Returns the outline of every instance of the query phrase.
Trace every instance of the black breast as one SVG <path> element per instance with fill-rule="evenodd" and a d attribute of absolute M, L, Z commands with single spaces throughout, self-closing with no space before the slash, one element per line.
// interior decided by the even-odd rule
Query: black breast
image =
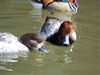
<path fill-rule="evenodd" d="M 56 34 L 52 35 L 45 40 L 53 44 L 58 45 L 63 45 L 63 38 L 61 36 L 60 37 L 58 33 L 54 33 Z"/>
<path fill-rule="evenodd" d="M 51 43 L 57 45 L 61 45 L 59 46 L 63 45 L 67 47 L 68 46 L 72 45 L 75 41 L 76 40 L 72 37 L 69 37 L 69 45 L 64 45 L 63 42 L 63 37 L 61 37 L 58 33 L 54 33 L 56 34 L 52 35 L 45 40 Z"/>

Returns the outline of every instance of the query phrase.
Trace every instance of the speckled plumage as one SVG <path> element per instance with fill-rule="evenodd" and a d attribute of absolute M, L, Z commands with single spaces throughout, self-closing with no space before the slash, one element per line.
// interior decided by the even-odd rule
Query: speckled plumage
<path fill-rule="evenodd" d="M 7 52 L 28 52 L 29 51 L 28 48 L 18 41 L 18 38 L 12 34 L 4 32 L 0 32 L 0 52 L 4 52 L 2 53 Z"/>
<path fill-rule="evenodd" d="M 28 33 L 23 35 L 19 38 L 18 38 L 12 34 L 7 32 L 0 32 L 0 53 L 4 53 L 15 52 L 27 52 L 31 51 L 35 49 L 36 50 L 43 51 L 41 52 L 47 53 L 47 52 L 44 47 L 44 42 L 42 38 L 40 38 L 42 37 L 37 34 L 33 33 Z"/>

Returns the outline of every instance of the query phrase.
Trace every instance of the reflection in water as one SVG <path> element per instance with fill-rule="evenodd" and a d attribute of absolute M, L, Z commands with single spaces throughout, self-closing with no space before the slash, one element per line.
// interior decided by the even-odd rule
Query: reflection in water
<path fill-rule="evenodd" d="M 63 20 L 72 21 L 73 17 L 73 14 L 69 12 L 65 12 L 57 11 L 53 11 L 50 16 L 53 17 L 55 17 Z"/>
<path fill-rule="evenodd" d="M 35 65 L 32 63 L 33 66 L 38 67 L 44 67 L 45 66 L 44 62 L 45 63 L 44 57 L 46 56 L 42 53 L 40 52 L 38 52 L 35 56 L 34 60 L 35 59 L 34 61 Z"/>
<path fill-rule="evenodd" d="M 23 60 L 27 58 L 27 53 L 0 53 L 0 70 L 2 70 L 13 71 L 13 69 L 11 69 L 4 66 L 8 63 L 11 63 L 8 65 L 14 65 L 12 64 L 18 62 L 18 58 L 21 57 L 23 58 Z"/>
<path fill-rule="evenodd" d="M 2 70 L 13 71 L 13 69 L 9 69 L 6 67 L 0 66 L 0 70 Z"/>
<path fill-rule="evenodd" d="M 41 9 L 37 9 L 35 8 L 29 12 L 31 17 L 38 18 L 42 18 L 42 10 Z"/>
<path fill-rule="evenodd" d="M 14 60 L 12 59 L 17 59 L 18 57 L 22 57 L 27 58 L 27 53 L 23 52 L 25 53 L 20 52 L 22 53 L 0 53 L 0 61 L 7 63 L 8 62 L 18 62 L 18 60 Z"/>
<path fill-rule="evenodd" d="M 70 50 L 68 51 L 73 52 L 74 45 L 71 45 Z"/>

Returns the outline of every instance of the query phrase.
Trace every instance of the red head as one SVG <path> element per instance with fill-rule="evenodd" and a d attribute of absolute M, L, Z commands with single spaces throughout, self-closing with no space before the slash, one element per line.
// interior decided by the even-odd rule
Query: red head
<path fill-rule="evenodd" d="M 72 25 L 73 24 L 69 21 L 64 21 L 61 25 L 59 29 L 59 33 L 62 37 L 63 36 L 66 34 L 68 35 L 68 33 L 70 37 L 71 35 L 73 30 Z"/>

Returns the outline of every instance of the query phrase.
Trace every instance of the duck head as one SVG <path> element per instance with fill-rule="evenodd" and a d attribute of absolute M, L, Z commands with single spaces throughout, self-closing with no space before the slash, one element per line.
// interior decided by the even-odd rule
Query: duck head
<path fill-rule="evenodd" d="M 45 53 L 49 53 L 48 52 L 44 47 L 44 42 L 42 38 L 40 38 L 42 37 L 37 34 L 33 33 L 28 33 L 23 35 L 20 37 L 20 42 L 29 48 L 30 52 L 31 51 L 35 49 Z"/>
<path fill-rule="evenodd" d="M 72 34 L 73 28 L 72 27 L 72 23 L 69 21 L 64 21 L 61 25 L 59 29 L 59 34 L 63 37 L 65 34 L 71 36 Z"/>
<path fill-rule="evenodd" d="M 73 30 L 72 25 L 72 23 L 68 21 L 64 21 L 61 25 L 58 32 L 59 34 L 63 39 L 63 45 L 69 46 L 70 44 L 69 38 L 70 39 L 69 37 L 73 36 L 72 35 Z"/>

